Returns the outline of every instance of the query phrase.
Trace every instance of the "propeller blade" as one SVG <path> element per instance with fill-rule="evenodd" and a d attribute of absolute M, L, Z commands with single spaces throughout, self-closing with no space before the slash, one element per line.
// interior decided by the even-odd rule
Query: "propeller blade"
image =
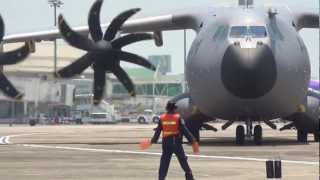
<path fill-rule="evenodd" d="M 88 53 L 77 60 L 75 61 L 71 64 L 56 72 L 55 73 L 55 77 L 62 78 L 70 78 L 76 75 L 78 75 L 80 74 L 87 68 L 92 64 L 93 60 L 90 56 L 90 54 Z"/>
<path fill-rule="evenodd" d="M 0 74 L 0 88 L 6 96 L 10 97 L 17 100 L 23 99 L 22 98 L 24 95 L 17 90 L 16 89 L 11 83 L 5 76 L 1 71 Z"/>
<path fill-rule="evenodd" d="M 146 59 L 145 58 L 135 54 L 123 51 L 120 51 L 118 55 L 118 58 L 123 61 L 128 62 L 139 65 L 154 71 L 156 70 L 156 67 Z"/>
<path fill-rule="evenodd" d="M 145 40 L 149 40 L 154 38 L 155 37 L 151 34 L 145 33 L 133 33 L 135 34 L 130 34 L 119 38 L 115 40 L 111 43 L 114 48 L 119 49 L 127 45 L 137 42 Z"/>
<path fill-rule="evenodd" d="M 3 39 L 3 37 L 5 32 L 5 28 L 4 25 L 5 27 L 4 22 L 1 15 L 0 18 L 0 41 L 4 40 Z"/>
<path fill-rule="evenodd" d="M 109 41 L 113 40 L 115 38 L 116 34 L 120 29 L 124 22 L 132 16 L 141 10 L 140 8 L 135 8 L 123 12 L 117 16 L 117 17 L 113 19 L 111 23 L 107 29 L 104 38 L 104 40 Z"/>
<path fill-rule="evenodd" d="M 96 67 L 98 68 L 94 68 L 94 100 L 93 98 L 94 105 L 98 105 L 100 102 L 104 94 L 105 85 L 106 77 L 106 71 L 102 68 Z"/>
<path fill-rule="evenodd" d="M 102 40 L 103 34 L 100 23 L 100 14 L 101 8 L 103 1 L 104 0 L 96 0 L 94 4 L 92 6 L 89 15 L 88 21 L 90 34 L 93 40 L 97 42 L 97 41 Z"/>
<path fill-rule="evenodd" d="M 28 56 L 30 52 L 29 44 L 27 43 L 25 43 L 25 45 L 15 50 L 0 54 L 0 65 L 10 65 L 18 63 L 25 59 Z"/>
<path fill-rule="evenodd" d="M 135 89 L 134 85 L 132 81 L 126 72 L 119 66 L 115 68 L 112 71 L 114 74 L 118 79 L 124 86 L 127 90 L 129 92 L 130 96 L 134 97 L 136 96 Z"/>
<path fill-rule="evenodd" d="M 93 41 L 92 41 L 78 33 L 72 30 L 65 20 L 64 19 L 62 15 L 59 15 L 59 29 L 63 37 L 71 46 L 87 51 L 94 51 L 98 49 Z"/>

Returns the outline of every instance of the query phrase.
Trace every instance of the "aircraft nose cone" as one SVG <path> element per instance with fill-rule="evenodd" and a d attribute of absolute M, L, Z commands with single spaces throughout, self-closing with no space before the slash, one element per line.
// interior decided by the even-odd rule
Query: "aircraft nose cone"
<path fill-rule="evenodd" d="M 231 45 L 227 49 L 223 58 L 222 64 L 221 75 L 222 81 L 227 90 L 234 95 L 243 99 L 252 99 L 260 97 L 264 95 L 270 91 L 274 87 L 276 80 L 277 76 L 277 72 L 275 59 L 273 54 L 271 50 L 268 46 L 264 45 L 259 45 L 255 48 L 242 48 L 236 45 Z"/>

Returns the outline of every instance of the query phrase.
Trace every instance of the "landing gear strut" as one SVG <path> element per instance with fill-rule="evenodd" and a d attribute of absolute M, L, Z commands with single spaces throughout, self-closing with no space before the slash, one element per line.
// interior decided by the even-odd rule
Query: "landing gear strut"
<path fill-rule="evenodd" d="M 247 120 L 246 123 L 246 136 L 247 138 L 251 138 L 253 135 L 252 136 L 252 131 L 253 125 L 251 120 Z"/>
<path fill-rule="evenodd" d="M 254 143 L 257 145 L 261 145 L 262 143 L 262 129 L 261 125 L 256 125 L 253 130 L 253 125 L 251 120 L 247 120 L 246 123 L 246 130 L 245 132 L 245 128 L 241 125 L 238 125 L 236 131 L 236 144 L 241 145 L 243 145 L 245 141 L 245 138 L 249 138 L 248 139 L 253 137 Z M 244 133 L 246 132 L 246 134 Z"/>

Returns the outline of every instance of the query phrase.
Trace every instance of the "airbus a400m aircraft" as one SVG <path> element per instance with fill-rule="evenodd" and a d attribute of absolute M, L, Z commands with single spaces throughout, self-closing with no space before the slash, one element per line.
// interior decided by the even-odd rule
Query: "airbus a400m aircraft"
<path fill-rule="evenodd" d="M 310 79 L 310 65 L 308 53 L 305 45 L 299 34 L 300 30 L 304 28 L 319 28 L 319 15 L 315 12 L 289 10 L 287 7 L 256 7 L 250 0 L 239 0 L 239 7 L 207 7 L 187 9 L 160 16 L 129 20 L 139 9 L 128 10 L 118 16 L 109 24 L 102 24 L 103 29 L 108 27 L 104 37 L 101 29 L 99 15 L 103 0 L 97 0 L 92 7 L 88 19 L 89 27 L 76 27 L 72 30 L 61 15 L 59 19 L 59 26 L 60 32 L 56 30 L 13 35 L 4 37 L 5 42 L 37 41 L 50 40 L 63 37 L 70 45 L 87 51 L 89 53 L 55 74 L 59 77 L 70 77 L 82 73 L 88 66 L 93 65 L 94 71 L 94 92 L 96 104 L 102 98 L 105 80 L 105 73 L 114 73 L 127 89 L 131 95 L 134 95 L 134 86 L 128 75 L 119 67 L 119 60 L 125 60 L 151 69 L 155 68 L 142 57 L 121 50 L 122 47 L 131 43 L 152 38 L 156 40 L 157 46 L 162 44 L 162 31 L 186 29 L 193 29 L 197 35 L 193 42 L 188 56 L 186 74 L 189 92 L 176 97 L 171 101 L 176 101 L 182 115 L 187 121 L 189 127 L 198 138 L 199 131 L 206 121 L 217 118 L 225 120 L 226 124 L 221 129 L 226 129 L 235 122 L 244 122 L 245 126 L 238 125 L 236 131 L 236 144 L 244 144 L 246 137 L 253 138 L 256 144 L 262 144 L 262 128 L 259 122 L 263 122 L 276 130 L 276 126 L 271 120 L 279 118 L 293 122 L 285 126 L 282 130 L 294 127 L 298 130 L 298 141 L 306 141 L 308 133 L 313 133 L 316 139 L 319 140 L 319 97 L 307 92 Z M 115 38 L 118 31 L 122 33 L 134 33 L 119 38 Z M 153 34 L 143 34 L 149 31 Z M 87 37 L 89 33 L 91 40 Z M 254 123 L 258 124 L 253 128 Z"/>

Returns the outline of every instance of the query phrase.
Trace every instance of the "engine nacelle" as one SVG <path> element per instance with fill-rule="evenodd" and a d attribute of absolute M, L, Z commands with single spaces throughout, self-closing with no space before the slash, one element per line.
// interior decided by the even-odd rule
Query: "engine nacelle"
<path fill-rule="evenodd" d="M 186 93 L 176 97 L 170 101 L 176 102 L 177 110 L 181 115 L 183 119 L 184 119 L 189 130 L 199 142 L 200 138 L 200 134 L 199 132 L 201 128 L 203 128 L 209 130 L 217 131 L 217 129 L 210 125 L 204 123 L 209 121 L 214 120 L 200 112 L 196 105 L 193 102 L 189 94 Z"/>
<path fill-rule="evenodd" d="M 189 119 L 192 115 L 195 108 L 196 108 L 192 103 L 190 98 L 186 98 L 182 99 L 176 102 L 176 106 L 178 107 L 177 110 L 181 115 L 184 119 Z"/>
<path fill-rule="evenodd" d="M 184 119 L 187 121 L 191 120 L 205 122 L 205 121 L 209 121 L 209 119 L 213 119 L 209 117 L 200 112 L 198 108 L 193 102 L 191 98 L 188 94 L 184 94 L 182 95 L 177 97 L 172 100 L 170 100 L 176 102 L 177 110 L 181 115 L 183 119 Z"/>

